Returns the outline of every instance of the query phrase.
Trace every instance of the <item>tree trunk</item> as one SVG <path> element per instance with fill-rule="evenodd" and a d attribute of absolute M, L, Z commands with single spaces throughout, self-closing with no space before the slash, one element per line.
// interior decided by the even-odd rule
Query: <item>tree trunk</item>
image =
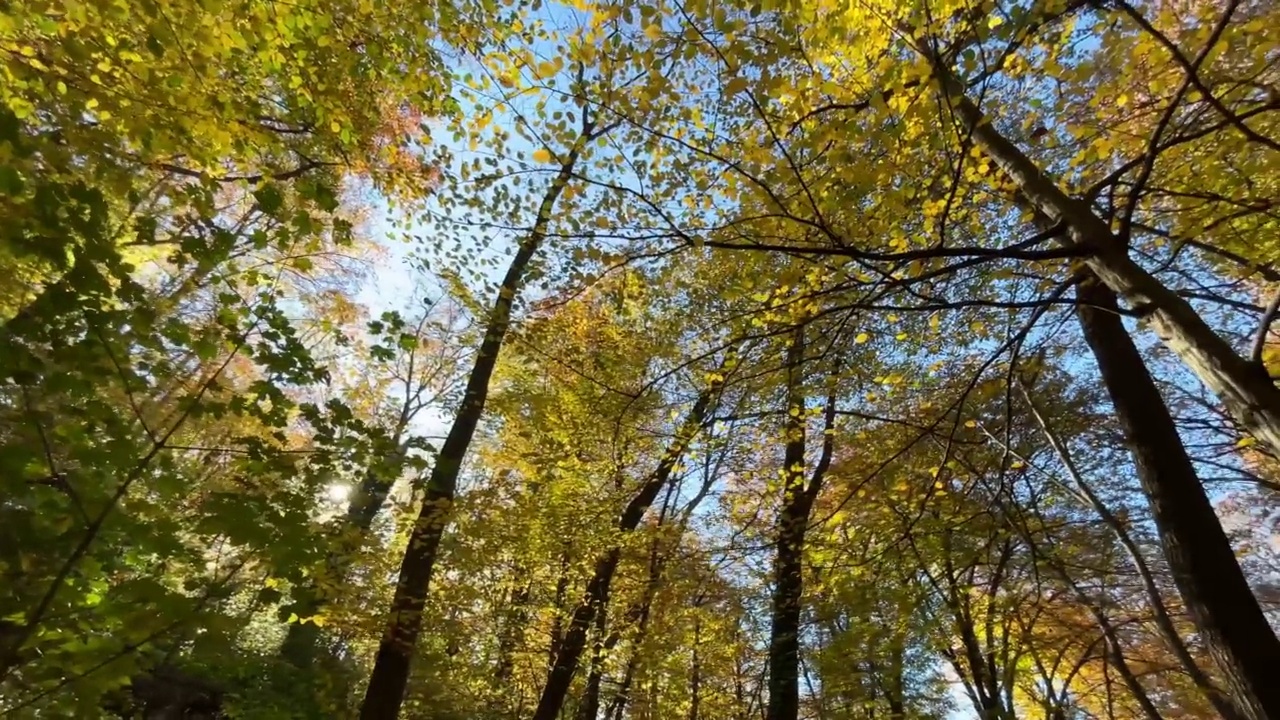
<path fill-rule="evenodd" d="M 612 582 L 620 557 L 620 548 L 615 546 L 598 560 L 584 597 L 575 609 L 557 653 L 532 720 L 554 720 L 558 717 L 584 649 L 589 628 L 597 613 L 607 604 Z M 642 485 L 619 518 L 617 528 L 624 533 L 634 531 L 647 511 L 669 479 L 688 446 L 701 430 L 714 397 L 723 381 L 716 381 L 701 393 L 690 412 L 680 425 L 670 447 L 666 451 L 656 470 Z"/>
<path fill-rule="evenodd" d="M 1112 233 L 1109 224 L 1093 212 L 1089 205 L 1066 194 L 1024 152 L 996 130 L 990 119 L 965 95 L 964 88 L 935 54 L 919 43 L 917 51 L 931 62 L 940 79 L 943 95 L 952 105 L 954 114 L 976 142 L 1016 183 L 1022 197 L 1053 223 L 1063 225 L 1070 240 L 1089 253 L 1084 260 L 1101 281 L 1138 311 L 1169 349 L 1221 400 L 1226 410 L 1239 425 L 1280 456 L 1280 391 L 1262 366 L 1241 356 L 1205 322 L 1192 306 L 1131 259 L 1123 241 Z"/>
<path fill-rule="evenodd" d="M 634 680 L 639 653 L 637 648 L 630 654 L 623 676 L 605 714 L 606 720 L 622 720 L 630 697 L 631 686 Z M 644 624 L 641 629 L 643 635 Z M 639 645 L 639 640 L 634 644 Z"/>
<path fill-rule="evenodd" d="M 805 480 L 806 413 L 803 383 L 804 329 L 802 325 L 794 333 L 787 355 L 787 377 L 786 420 L 784 424 L 783 504 L 777 522 L 777 547 L 775 556 L 770 645 L 768 655 L 768 700 L 766 720 L 797 720 L 799 711 L 799 637 L 803 582 L 803 555 L 805 536 L 812 502 Z"/>
<path fill-rule="evenodd" d="M 806 326 L 802 324 L 794 330 L 786 360 L 787 376 L 786 419 L 784 423 L 784 496 L 777 526 L 777 548 L 775 556 L 770 645 L 768 655 L 768 701 L 765 720 L 797 720 L 799 713 L 799 640 L 803 593 L 803 557 L 805 538 L 811 510 L 831 461 L 834 441 L 835 383 L 841 366 L 838 358 L 832 368 L 832 389 L 826 400 L 822 451 L 811 478 L 806 482 L 806 424 L 804 369 Z"/>
<path fill-rule="evenodd" d="M 1138 704 L 1147 720 L 1162 720 L 1162 716 L 1125 658 L 1123 643 L 1114 625 L 1097 602 L 1073 579 L 1053 540 L 1045 538 L 1038 542 L 1047 550 L 1047 554 L 1036 554 L 1065 585 L 1070 588 L 1080 606 L 1088 609 L 1101 631 L 1108 659 L 1107 663 L 1118 671 L 1131 696 Z M 1051 676 L 1042 670 L 1048 702 L 1047 715 L 1052 720 L 1065 716 L 1064 704 L 1074 671 L 1063 682 L 1063 690 L 1055 692 Z M 1028 394 L 1024 393 L 1035 415 L 1049 437 L 1051 444 L 1069 466 L 1071 473 L 1076 476 L 1075 467 L 1056 437 L 1050 430 Z M 1038 543 L 1025 523 L 1019 523 L 1018 527 L 1029 548 L 1035 548 Z M 1038 527 L 1046 527 L 1046 519 L 1037 507 L 1031 506 Z M 1021 507 L 1010 507 L 1001 502 L 1002 513 L 1021 512 Z M 1077 482 L 1083 485 L 1083 477 L 1077 477 Z"/>
<path fill-rule="evenodd" d="M 462 464 L 485 408 L 491 378 L 511 320 L 512 307 L 524 282 L 531 261 L 545 239 L 554 206 L 570 179 L 583 146 L 594 137 L 593 126 L 584 121 L 584 129 L 543 197 L 531 232 L 522 241 L 504 276 L 493 304 L 484 335 L 465 389 L 462 403 L 436 459 L 425 489 L 425 493 L 402 560 L 387 627 L 381 640 L 360 713 L 361 720 L 397 720 L 408 679 L 411 659 L 421 628 L 422 616 L 440 541 L 448 521 Z"/>
<path fill-rule="evenodd" d="M 880 686 L 889 706 L 889 720 L 903 720 L 907 717 L 906 706 L 905 677 L 905 650 L 902 637 L 895 637 L 892 641 L 892 647 L 887 681 Z M 895 628 L 893 632 L 897 634 L 899 630 Z"/>
<path fill-rule="evenodd" d="M 690 705 L 688 720 L 699 720 L 701 705 L 701 667 L 698 649 L 701 638 L 701 627 L 700 616 L 695 621 L 692 654 L 690 686 Z"/>
<path fill-rule="evenodd" d="M 606 720 L 621 720 L 628 700 L 640 653 L 640 649 L 645 641 L 653 602 L 656 596 L 662 568 L 662 564 L 659 554 L 659 539 L 655 538 L 651 550 L 648 582 L 641 602 L 628 610 L 626 623 L 635 623 L 635 632 L 632 641 L 633 651 L 629 657 L 623 676 L 605 713 Z M 612 651 L 621 639 L 621 628 L 616 628 L 610 635 L 605 647 L 606 652 Z"/>
<path fill-rule="evenodd" d="M 1280 686 L 1274 675 L 1280 664 L 1280 644 L 1250 588 L 1184 446 L 1172 418 L 1138 350 L 1123 325 L 1114 292 L 1090 277 L 1081 286 L 1077 314 L 1131 449 L 1139 481 L 1149 501 L 1163 551 L 1183 600 L 1207 647 L 1233 692 L 1253 720 L 1280 720 Z"/>
<path fill-rule="evenodd" d="M 604 663 L 609 643 L 606 636 L 607 612 L 607 607 L 602 607 L 597 614 L 595 621 L 595 638 L 587 683 L 576 713 L 577 720 L 596 720 L 600 704 L 600 690 L 603 677 Z"/>
<path fill-rule="evenodd" d="M 1011 716 L 1011 711 L 1005 705 L 1000 679 L 1002 674 L 995 666 L 995 654 L 984 650 L 984 645 L 979 635 L 987 636 L 986 632 L 980 632 L 973 615 L 973 608 L 969 592 L 970 584 L 958 573 L 953 561 L 953 552 L 951 544 L 952 530 L 947 529 L 942 532 L 944 554 L 945 590 L 944 601 L 952 614 L 955 630 L 961 641 L 964 656 L 955 655 L 952 659 L 953 668 L 962 680 L 967 676 L 970 682 L 970 698 L 974 705 L 974 710 L 982 720 L 1003 720 Z M 986 588 L 992 597 L 997 586 L 993 583 Z"/>
<path fill-rule="evenodd" d="M 1225 696 L 1212 681 L 1192 656 L 1169 613 L 1159 586 L 1141 550 L 1122 522 L 1105 504 L 1077 467 L 1066 445 L 1050 426 L 1028 389 L 1023 387 L 1023 395 L 1043 432 L 1071 477 L 1077 491 L 1118 539 L 1136 569 L 1151 607 L 1153 621 L 1171 650 L 1190 679 L 1224 720 L 1244 720 L 1246 713 L 1233 698 Z"/>
<path fill-rule="evenodd" d="M 1124 648 L 1114 627 L 1110 621 L 1094 603 L 1089 603 L 1090 610 L 1103 632 L 1111 659 L 1111 663 L 1119 673 L 1130 694 L 1140 706 L 1147 720 L 1163 720 L 1161 714 L 1129 665 L 1124 654 Z M 1079 594 L 1079 588 L 1072 582 L 1073 587 Z M 1060 705 L 1057 712 L 1063 712 Z M 1081 597 L 1082 603 L 1088 599 Z"/>
<path fill-rule="evenodd" d="M 569 586 L 569 573 L 572 557 L 572 543 L 567 539 L 562 542 L 562 548 L 558 575 L 553 598 L 551 626 L 549 632 L 548 653 L 547 664 L 554 664 L 564 638 L 563 618 Z"/>

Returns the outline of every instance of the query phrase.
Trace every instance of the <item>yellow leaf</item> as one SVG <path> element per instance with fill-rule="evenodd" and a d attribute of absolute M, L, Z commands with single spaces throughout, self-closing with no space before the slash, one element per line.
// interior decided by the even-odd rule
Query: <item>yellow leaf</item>
<path fill-rule="evenodd" d="M 1243 437 L 1236 443 L 1236 447 L 1241 449 L 1250 447 L 1256 444 L 1257 440 L 1252 437 Z"/>
<path fill-rule="evenodd" d="M 870 337 L 868 333 L 863 332 L 858 334 L 855 339 L 855 342 L 860 344 L 869 341 Z"/>
<path fill-rule="evenodd" d="M 989 19 L 987 24 L 989 28 L 993 29 L 1004 23 L 1004 19 L 998 15 L 993 15 Z"/>
<path fill-rule="evenodd" d="M 532 156 L 535 162 L 544 163 L 551 163 L 553 160 L 553 155 L 548 149 L 539 149 L 534 152 Z"/>

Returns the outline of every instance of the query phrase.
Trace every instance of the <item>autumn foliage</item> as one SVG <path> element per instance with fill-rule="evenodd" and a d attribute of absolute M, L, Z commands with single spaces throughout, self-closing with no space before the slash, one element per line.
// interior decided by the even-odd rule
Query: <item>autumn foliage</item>
<path fill-rule="evenodd" d="M 1280 309 L 1280 8 L 1273 2 L 1175 0 L 646 1 L 14 0 L 0 3 L 0 714 L 5 717 L 434 720 L 1191 720 L 1280 720 L 1276 521 L 1280 435 L 1275 319 Z"/>

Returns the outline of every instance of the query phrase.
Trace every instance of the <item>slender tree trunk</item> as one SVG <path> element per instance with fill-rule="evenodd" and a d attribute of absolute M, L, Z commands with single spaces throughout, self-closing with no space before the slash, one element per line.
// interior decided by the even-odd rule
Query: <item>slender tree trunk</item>
<path fill-rule="evenodd" d="M 553 613 L 548 644 L 548 656 L 547 661 L 549 665 L 554 663 L 559 653 L 564 638 L 563 617 L 569 586 L 569 572 L 571 561 L 572 544 L 567 538 L 562 544 L 561 560 L 554 595 L 552 609 Z"/>
<path fill-rule="evenodd" d="M 700 617 L 695 619 L 694 636 L 693 640 L 690 685 L 690 705 L 688 720 L 699 720 L 701 705 L 701 666 L 699 652 L 699 646 L 701 639 L 701 625 Z"/>
<path fill-rule="evenodd" d="M 554 720 L 558 717 L 584 649 L 589 628 L 596 615 L 607 604 L 613 577 L 620 559 L 620 548 L 615 546 L 598 560 L 583 599 L 574 610 L 552 666 L 532 720 Z M 691 410 L 679 427 L 670 447 L 666 451 L 655 472 L 649 476 L 620 516 L 617 526 L 624 533 L 634 531 L 649 508 L 668 481 L 692 440 L 701 430 L 714 397 L 723 381 L 716 381 L 701 393 Z"/>
<path fill-rule="evenodd" d="M 811 477 L 806 481 L 806 418 L 804 372 L 806 327 L 802 324 L 795 329 L 787 355 L 787 388 L 783 475 L 785 479 L 783 503 L 777 523 L 777 547 L 775 556 L 770 645 L 768 656 L 768 701 L 765 720 L 797 720 L 799 713 L 799 639 L 803 597 L 803 551 L 811 510 L 830 464 L 834 447 L 835 383 L 840 371 L 839 358 L 832 367 L 832 390 L 826 399 L 822 451 Z"/>
<path fill-rule="evenodd" d="M 1200 482 L 1170 414 L 1138 350 L 1123 325 L 1113 291 L 1090 277 L 1080 287 L 1079 321 L 1092 351 L 1133 455 L 1138 478 L 1148 499 L 1167 562 L 1185 605 L 1233 693 L 1253 720 L 1280 720 L 1280 685 L 1274 673 L 1280 666 L 1280 644 L 1252 592 L 1211 503 Z"/>
<path fill-rule="evenodd" d="M 746 693 L 746 684 L 744 680 L 745 670 L 743 664 L 740 660 L 735 662 L 734 675 L 734 706 L 737 720 L 745 720 L 749 714 L 749 702 Z"/>
<path fill-rule="evenodd" d="M 965 88 L 949 71 L 942 60 L 923 43 L 917 43 L 917 51 L 930 62 L 941 80 L 942 95 L 951 103 L 954 114 L 976 142 L 1015 182 L 1026 201 L 1055 224 L 1062 224 L 1069 239 L 1089 254 L 1084 259 L 1096 276 L 1141 315 L 1165 344 L 1220 399 L 1231 418 L 1271 450 L 1280 456 L 1280 392 L 1263 366 L 1240 355 L 1202 319 L 1192 306 L 1129 257 L 1125 243 L 1112 232 L 1108 223 L 1094 213 L 1087 203 L 1068 196 L 1025 153 L 996 129 L 990 119 L 965 94 Z"/>
<path fill-rule="evenodd" d="M 1018 527 L 1024 540 L 1032 550 L 1036 564 L 1044 562 L 1056 577 L 1069 587 L 1081 606 L 1087 608 L 1102 632 L 1108 658 L 1107 664 L 1117 670 L 1131 695 L 1138 704 L 1147 720 L 1162 720 L 1161 714 L 1129 665 L 1125 656 L 1123 644 L 1114 626 L 1097 602 L 1084 591 L 1071 575 L 1052 540 L 1044 537 L 1040 542 L 1048 552 L 1042 555 L 1035 552 L 1037 542 L 1024 521 Z M 1051 703 L 1047 708 L 1047 716 L 1054 720 L 1060 716 L 1065 716 L 1063 705 L 1066 690 L 1055 694 L 1050 676 L 1042 670 L 1047 696 Z M 1045 519 L 1039 508 L 1033 505 L 1030 509 L 1035 516 L 1036 524 L 1042 528 L 1045 524 Z M 1007 515 L 1022 512 L 1023 508 L 1019 506 L 1012 508 L 1001 503 L 1002 511 Z M 1051 444 L 1061 453 L 1065 453 L 1065 449 L 1059 449 L 1057 437 L 1043 425 L 1051 438 Z M 1043 424 L 1043 418 L 1033 404 L 1033 412 Z M 1068 676 L 1063 685 L 1069 688 L 1072 675 Z M 1071 469 L 1074 474 L 1073 463 Z"/>
<path fill-rule="evenodd" d="M 491 378 L 511 320 L 512 308 L 523 284 L 532 259 L 543 243 L 557 201 L 570 179 L 583 147 L 596 136 L 592 124 L 585 121 L 583 130 L 542 199 L 532 230 L 522 241 L 503 278 L 489 316 L 484 336 L 464 392 L 464 397 L 448 434 L 437 456 L 402 560 L 387 627 L 381 640 L 360 713 L 361 720 L 395 720 L 399 713 L 410 671 L 410 663 L 421 628 L 422 616 L 440 541 L 448 522 L 463 461 L 484 411 Z"/>
<path fill-rule="evenodd" d="M 783 503 L 777 522 L 777 546 L 774 562 L 774 580 L 771 632 L 768 656 L 768 691 L 767 720 L 797 720 L 799 711 L 799 637 L 803 584 L 803 549 L 812 501 L 805 480 L 806 413 L 803 382 L 804 330 L 803 325 L 794 332 L 787 355 L 787 386 L 783 473 L 784 478 Z"/>
<path fill-rule="evenodd" d="M 559 715 L 585 645 L 588 629 L 597 613 L 601 611 L 608 601 L 613 577 L 620 559 L 620 551 L 616 546 L 598 561 L 583 600 L 575 609 L 553 663 L 532 720 L 555 720 Z"/>
<path fill-rule="evenodd" d="M 905 680 L 904 676 L 905 666 L 905 650 L 900 638 L 894 638 L 893 643 L 887 681 L 882 687 L 882 691 L 889 706 L 889 720 L 905 720 L 906 714 Z"/>
<path fill-rule="evenodd" d="M 606 637 L 607 607 L 602 607 L 595 617 L 595 637 L 587 683 L 583 693 L 583 697 L 577 709 L 576 716 L 577 720 L 596 720 L 600 704 L 600 692 L 603 675 L 603 666 L 609 638 Z"/>
<path fill-rule="evenodd" d="M 657 592 L 659 576 L 661 570 L 657 555 L 657 542 L 656 540 L 651 556 L 649 581 L 644 598 L 639 606 L 628 612 L 628 618 L 634 618 L 636 629 L 632 641 L 633 651 L 630 655 L 623 676 L 605 713 L 606 719 L 621 720 L 630 696 L 630 689 L 634 679 L 640 653 L 640 649 L 645 641 L 653 602 Z M 615 630 L 611 635 L 606 647 L 606 651 L 611 651 L 620 639 L 620 630 Z"/>
<path fill-rule="evenodd" d="M 1070 576 L 1065 565 L 1057 557 L 1049 558 L 1049 563 L 1063 582 L 1071 587 L 1079 603 L 1088 609 L 1102 632 L 1102 640 L 1105 649 L 1104 671 L 1110 684 L 1109 670 L 1114 667 L 1120 675 L 1130 695 L 1136 701 L 1146 720 L 1162 720 L 1162 715 L 1129 664 L 1124 652 L 1124 646 L 1114 625 L 1103 611 L 1098 602 L 1088 596 Z M 1046 695 L 1050 702 L 1051 716 L 1054 720 L 1066 718 L 1065 706 L 1072 680 L 1088 658 L 1097 639 L 1085 651 L 1086 655 L 1062 681 L 1063 689 L 1055 693 L 1052 680 L 1045 674 Z M 1108 693 L 1112 692 L 1108 685 Z"/>
<path fill-rule="evenodd" d="M 1159 586 L 1141 550 L 1121 521 L 1097 494 L 1076 465 L 1066 445 L 1050 426 L 1028 389 L 1023 387 L 1023 395 L 1046 437 L 1070 475 L 1077 491 L 1117 537 L 1136 569 L 1151 607 L 1154 623 L 1187 675 L 1224 720 L 1243 720 L 1247 712 L 1238 706 L 1234 698 L 1226 697 L 1194 659 L 1169 613 Z"/>
<path fill-rule="evenodd" d="M 648 577 L 642 599 L 630 607 L 611 631 L 605 634 L 605 619 L 607 607 L 601 609 L 596 618 L 597 643 L 595 644 L 583 702 L 579 705 L 578 720 L 595 720 L 600 708 L 600 694 L 603 678 L 605 661 L 620 642 L 624 628 L 632 624 L 637 624 L 636 644 L 642 641 L 654 598 L 657 592 L 664 560 L 660 556 L 660 538 L 654 537 L 650 551 Z M 624 685 L 628 683 L 633 664 L 628 663 L 628 678 L 624 680 Z M 606 710 L 606 717 L 611 717 L 613 713 L 613 703 Z M 635 659 L 634 653 L 630 661 Z"/>
<path fill-rule="evenodd" d="M 658 720 L 663 718 L 661 707 L 662 698 L 660 681 L 662 679 L 658 673 L 650 673 L 649 678 L 646 701 L 644 705 L 647 717 L 652 720 Z"/>
<path fill-rule="evenodd" d="M 984 720 L 1003 720 L 1008 714 L 1004 705 L 998 673 L 988 670 L 993 658 L 984 652 L 973 616 L 967 585 L 963 586 L 955 571 L 951 558 L 950 539 L 951 531 L 943 532 L 946 580 L 947 584 L 945 601 L 952 613 L 957 633 L 960 637 L 964 652 L 962 664 L 957 656 L 953 662 L 958 675 L 963 678 L 965 668 L 971 680 L 972 690 L 971 695 L 977 714 Z"/>
<path fill-rule="evenodd" d="M 630 697 L 631 686 L 633 682 L 638 661 L 638 650 L 633 650 L 629 657 L 623 676 L 605 714 L 607 720 L 622 720 Z M 639 645 L 639 640 L 634 644 Z"/>
<path fill-rule="evenodd" d="M 1116 669 L 1130 694 L 1140 706 L 1147 720 L 1163 720 L 1161 714 L 1129 665 L 1124 654 L 1124 649 L 1118 634 L 1110 621 L 1094 603 L 1088 603 L 1092 614 L 1103 632 L 1111 660 L 1111 665 Z M 1060 705 L 1057 711 L 1061 712 Z"/>
<path fill-rule="evenodd" d="M 630 696 L 630 689 L 634 679 L 640 653 L 639 649 L 646 639 L 653 595 L 651 591 L 641 606 L 635 610 L 636 624 L 636 631 L 632 641 L 633 650 L 628 659 L 623 675 L 605 712 L 605 719 L 621 720 Z M 605 650 L 611 651 L 620 639 L 620 631 L 614 630 Z"/>

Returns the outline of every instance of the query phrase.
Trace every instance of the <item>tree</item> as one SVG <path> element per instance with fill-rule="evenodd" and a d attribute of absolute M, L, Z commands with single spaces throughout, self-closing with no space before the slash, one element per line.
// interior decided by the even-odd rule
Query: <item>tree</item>
<path fill-rule="evenodd" d="M 958 712 L 995 720 L 1271 718 L 1275 638 L 1274 465 L 1280 450 L 1280 395 L 1272 382 L 1277 138 L 1277 8 L 1258 2 L 1001 1 L 678 3 L 469 1 L 381 7 L 363 0 L 52 3 L 26 0 L 0 9 L 0 454 L 0 709 L 6 716 L 314 718 L 938 720 Z"/>

